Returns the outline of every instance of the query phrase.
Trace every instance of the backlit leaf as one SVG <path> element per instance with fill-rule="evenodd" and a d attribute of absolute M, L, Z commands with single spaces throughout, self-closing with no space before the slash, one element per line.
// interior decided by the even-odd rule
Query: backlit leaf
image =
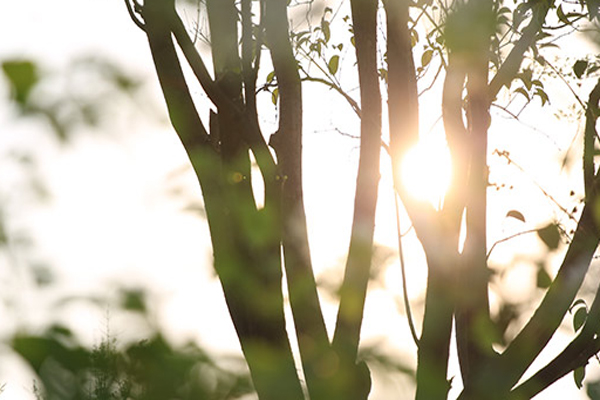
<path fill-rule="evenodd" d="M 553 250 L 557 248 L 559 244 L 560 240 L 560 234 L 557 224 L 552 223 L 537 231 L 539 237 L 549 249 Z"/>
<path fill-rule="evenodd" d="M 339 64 L 339 56 L 337 55 L 335 55 L 331 57 L 328 63 L 328 68 L 329 72 L 333 75 L 335 75 L 338 70 Z"/>
<path fill-rule="evenodd" d="M 426 50 L 422 55 L 421 59 L 421 63 L 423 67 L 427 66 L 431 61 L 433 54 L 433 50 L 429 49 L 430 50 Z"/>
<path fill-rule="evenodd" d="M 523 222 L 526 222 L 525 218 L 522 213 L 516 210 L 510 210 L 506 215 L 506 217 L 510 217 L 514 218 Z"/>
<path fill-rule="evenodd" d="M 557 7 L 557 16 L 561 22 L 565 23 L 566 24 L 570 24 L 570 23 L 562 8 L 562 5 L 559 5 L 558 9 Z"/>
<path fill-rule="evenodd" d="M 545 289 L 551 286 L 552 280 L 550 276 L 544 267 L 543 266 L 538 269 L 538 271 L 536 281 L 536 285 L 538 288 Z"/>
<path fill-rule="evenodd" d="M 573 327 L 575 332 L 577 332 L 584 324 L 587 318 L 587 309 L 584 307 L 579 307 L 575 313 L 573 317 Z"/>
<path fill-rule="evenodd" d="M 583 387 L 583 381 L 585 377 L 585 367 L 583 366 L 579 367 L 573 371 L 573 375 L 576 386 L 580 389 Z"/>
<path fill-rule="evenodd" d="M 2 69 L 6 78 L 7 78 L 11 87 L 11 94 L 13 98 L 20 106 L 24 106 L 27 102 L 30 92 L 39 80 L 39 76 L 37 66 L 33 62 L 26 60 L 10 60 L 2 63 Z"/>
<path fill-rule="evenodd" d="M 524 89 L 526 88 L 520 87 L 522 88 L 518 88 L 513 92 L 521 94 L 528 100 L 526 101 L 530 101 L 530 98 L 528 92 Z"/>
<path fill-rule="evenodd" d="M 587 68 L 588 64 L 589 63 L 585 60 L 578 60 L 574 63 L 573 67 L 573 70 L 577 78 L 582 78 Z"/>

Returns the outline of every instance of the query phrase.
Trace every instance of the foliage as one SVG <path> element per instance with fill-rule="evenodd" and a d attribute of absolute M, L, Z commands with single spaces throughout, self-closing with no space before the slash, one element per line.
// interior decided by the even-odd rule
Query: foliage
<path fill-rule="evenodd" d="M 374 257 L 374 234 L 382 141 L 392 161 L 395 188 L 426 256 L 428 277 L 421 333 L 417 343 L 416 399 L 445 399 L 453 382 L 446 377 L 451 344 L 457 349 L 463 387 L 459 399 L 529 399 L 571 371 L 578 387 L 582 387 L 587 363 L 600 349 L 597 335 L 600 318 L 600 292 L 587 304 L 574 301 L 600 242 L 599 177 L 596 166 L 599 84 L 592 89 L 587 102 L 582 101 L 569 82 L 597 77 L 597 62 L 590 55 L 567 61 L 552 58 L 562 36 L 598 23 L 597 0 L 568 1 L 392 1 L 350 0 L 350 14 L 340 20 L 350 36 L 339 41 L 333 25 L 340 9 L 324 5 L 315 25 L 289 28 L 288 18 L 297 3 L 272 0 L 207 0 L 200 3 L 208 24 L 213 70 L 211 74 L 182 21 L 173 0 L 125 1 L 133 22 L 145 32 L 171 120 L 197 176 L 202 191 L 214 254 L 214 263 L 259 399 L 305 399 L 304 385 L 311 399 L 365 399 L 371 389 L 370 366 L 358 354 L 365 299 Z M 581 109 L 579 115 L 585 128 L 582 153 L 584 190 L 573 213 L 555 201 L 560 213 L 568 222 L 553 217 L 526 233 L 535 232 L 548 253 L 560 253 L 563 262 L 556 273 L 550 273 L 545 261 L 537 264 L 537 288 L 545 291 L 538 307 L 515 337 L 506 337 L 506 330 L 519 313 L 513 304 L 502 305 L 499 315 L 492 315 L 488 292 L 495 279 L 488 258 L 496 243 L 488 245 L 489 140 L 498 115 L 490 111 L 495 106 L 516 119 L 537 99 L 542 107 L 553 106 L 548 76 L 566 81 Z M 352 230 L 343 283 L 339 291 L 339 310 L 332 337 L 327 331 L 312 268 L 303 199 L 302 112 L 302 82 L 319 82 L 341 94 L 360 118 L 360 150 Z M 440 209 L 414 198 L 402 185 L 402 158 L 419 139 L 420 96 L 430 91 L 440 95 L 444 134 L 453 162 L 453 181 Z M 568 310 L 573 310 L 574 340 L 550 362 L 527 379 L 521 379 L 559 327 Z M 269 137 L 263 131 L 260 115 L 273 112 L 257 101 L 261 89 L 270 92 L 278 113 L 278 130 Z M 284 270 L 300 355 L 292 354 L 284 310 Z M 27 66 L 22 78 L 13 74 L 15 100 L 24 102 L 35 75 Z M 185 82 L 196 79 L 211 102 L 210 112 L 200 112 Z M 506 215 L 525 224 L 530 218 L 522 210 L 512 210 Z M 382 135 L 383 100 L 387 101 L 389 133 Z M 255 201 L 255 181 L 262 181 L 264 203 Z M 496 155 L 519 167 L 507 150 L 494 149 Z M 344 79 L 360 89 L 360 99 L 354 99 Z M 184 74 L 180 64 L 185 58 L 194 76 Z M 295 360 L 302 361 L 303 382 L 296 369 Z M 269 72 L 263 82 L 262 68 L 267 63 Z M 454 325 L 456 342 L 450 343 Z M 511 103 L 521 104 L 515 113 Z"/>
<path fill-rule="evenodd" d="M 239 399 L 252 390 L 248 377 L 233 371 L 235 367 L 225 368 L 218 365 L 203 351 L 194 344 L 190 343 L 182 347 L 175 347 L 169 344 L 159 332 L 146 340 L 121 347 L 109 332 L 91 351 L 81 347 L 68 328 L 55 326 L 38 336 L 19 335 L 14 338 L 13 347 L 32 367 L 38 376 L 41 387 L 37 386 L 35 391 L 40 399 L 47 400 L 78 399 L 87 400 L 152 400 L 176 398 L 181 399 Z"/>

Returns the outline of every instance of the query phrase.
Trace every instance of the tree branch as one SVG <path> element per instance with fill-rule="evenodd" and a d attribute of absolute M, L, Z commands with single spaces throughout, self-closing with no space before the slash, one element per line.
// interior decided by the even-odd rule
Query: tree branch
<path fill-rule="evenodd" d="M 542 29 L 543 23 L 549 10 L 553 3 L 550 1 L 537 1 L 533 2 L 533 12 L 529 25 L 524 28 L 521 36 L 518 40 L 490 83 L 488 91 L 490 99 L 495 98 L 501 87 L 510 83 L 518 72 L 526 50 L 534 43 L 537 34 Z"/>
<path fill-rule="evenodd" d="M 597 223 L 598 215 L 596 202 L 599 198 L 595 195 L 586 200 L 581 217 L 571 243 L 556 277 L 538 308 L 526 325 L 510 344 L 500 357 L 484 366 L 478 375 L 476 385 L 482 393 L 496 393 L 498 399 L 507 398 L 509 390 L 514 386 L 533 361 L 545 347 L 563 319 L 574 299 L 582 283 L 600 241 L 600 228 Z M 597 175 L 595 180 L 597 185 L 600 180 Z"/>
<path fill-rule="evenodd" d="M 266 39 L 271 55 L 279 90 L 280 114 L 278 131 L 271 136 L 269 144 L 275 149 L 283 182 L 281 198 L 282 232 L 285 265 L 291 305 L 303 367 L 310 396 L 315 399 L 327 399 L 332 390 L 323 378 L 324 365 L 331 356 L 330 345 L 321 309 L 312 268 L 303 198 L 302 177 L 302 100 L 301 82 L 289 38 L 286 3 L 279 0 L 262 0 Z"/>
<path fill-rule="evenodd" d="M 343 283 L 340 292 L 340 302 L 332 345 L 341 359 L 343 367 L 353 372 L 354 382 L 349 389 L 361 393 L 355 398 L 366 398 L 370 390 L 371 382 L 365 365 L 354 371 L 358 350 L 365 301 L 373 252 L 373 240 L 378 189 L 380 174 L 379 170 L 381 147 L 381 126 L 382 100 L 380 91 L 376 52 L 377 44 L 377 0 L 351 0 L 352 15 L 359 79 L 361 102 L 361 135 L 360 154 L 355 195 L 353 222 L 348 256 Z"/>
<path fill-rule="evenodd" d="M 600 285 L 596 292 L 594 299 L 587 315 L 586 321 L 579 334 L 563 351 L 548 364 L 534 375 L 511 391 L 511 399 L 520 399 L 531 398 L 548 387 L 563 376 L 577 368 L 585 365 L 592 356 L 600 351 L 600 338 L 596 337 L 600 329 Z"/>
<path fill-rule="evenodd" d="M 600 78 L 591 92 L 589 98 L 586 110 L 586 119 L 584 137 L 583 162 L 583 169 L 585 193 L 586 197 L 591 196 L 593 191 L 595 168 L 594 160 L 595 140 L 597 136 L 596 127 L 596 123 L 598 116 L 598 104 L 600 97 Z"/>

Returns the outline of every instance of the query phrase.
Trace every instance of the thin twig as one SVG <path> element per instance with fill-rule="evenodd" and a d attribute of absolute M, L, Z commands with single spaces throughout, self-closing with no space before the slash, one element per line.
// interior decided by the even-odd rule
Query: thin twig
<path fill-rule="evenodd" d="M 409 301 L 407 289 L 407 279 L 403 254 L 401 229 L 400 222 L 398 195 L 398 191 L 394 190 L 393 196 L 394 195 L 396 215 L 398 242 L 399 257 L 402 279 L 403 299 L 407 317 L 407 321 L 413 339 L 418 349 L 419 345 L 419 339 L 412 316 L 411 306 Z"/>
<path fill-rule="evenodd" d="M 135 10 L 130 1 L 131 0 L 125 0 L 126 7 L 130 17 L 136 26 L 138 26 L 141 30 L 145 31 L 145 25 L 136 14 L 137 12 L 138 14 L 141 7 L 141 5 L 135 0 L 133 0 L 133 1 L 135 5 Z"/>
<path fill-rule="evenodd" d="M 486 260 L 488 260 L 490 255 L 496 246 L 497 245 L 517 237 L 523 235 L 540 231 L 540 230 L 544 228 L 535 228 L 537 229 L 532 229 L 520 232 L 517 233 L 504 238 L 497 241 L 492 245 L 488 252 L 486 256 Z"/>

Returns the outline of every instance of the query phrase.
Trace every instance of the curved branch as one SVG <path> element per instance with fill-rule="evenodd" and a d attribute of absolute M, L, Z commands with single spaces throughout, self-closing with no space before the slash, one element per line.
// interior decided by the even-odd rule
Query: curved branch
<path fill-rule="evenodd" d="M 600 329 L 600 286 L 599 286 L 587 316 L 585 325 L 581 329 L 579 334 L 562 352 L 543 368 L 530 378 L 511 391 L 511 398 L 518 399 L 532 398 L 563 376 L 577 368 L 586 364 L 588 360 L 600 351 L 600 338 L 595 337 Z"/>
<path fill-rule="evenodd" d="M 354 28 L 362 110 L 360 154 L 354 208 L 354 212 L 350 245 L 344 278 L 340 294 L 340 302 L 333 341 L 334 348 L 352 363 L 356 362 L 365 300 L 370 271 L 373 248 L 374 222 L 380 171 L 379 166 L 381 143 L 381 115 L 382 111 L 376 53 L 376 42 L 377 0 L 352 0 L 351 5 Z"/>
<path fill-rule="evenodd" d="M 600 99 L 600 78 L 590 94 L 586 112 L 586 120 L 584 136 L 583 162 L 584 184 L 586 197 L 592 196 L 592 191 L 594 190 L 593 183 L 595 171 L 594 156 L 595 140 L 597 136 L 596 127 L 596 121 L 598 117 L 598 103 Z"/>
<path fill-rule="evenodd" d="M 477 386 L 481 391 L 497 393 L 500 398 L 505 399 L 510 389 L 514 386 L 534 360 L 545 347 L 559 326 L 573 301 L 582 283 L 600 241 L 600 227 L 597 222 L 598 218 L 596 203 L 599 196 L 595 195 L 586 200 L 581 217 L 571 243 L 556 277 L 536 311 L 529 321 L 504 352 L 495 360 L 484 367 L 478 377 Z M 600 178 L 597 174 L 595 178 L 595 185 L 599 184 Z"/>
<path fill-rule="evenodd" d="M 219 108 L 224 109 L 241 119 L 248 129 L 243 129 L 244 139 L 248 144 L 255 157 L 265 183 L 265 188 L 267 192 L 266 199 L 270 199 L 276 196 L 278 190 L 272 186 L 279 185 L 276 181 L 276 175 L 277 169 L 276 164 L 269 150 L 265 140 L 256 121 L 248 116 L 239 106 L 233 103 L 211 77 L 206 67 L 204 62 L 196 49 L 183 24 L 174 9 L 171 15 L 167 16 L 170 22 L 170 26 L 175 38 L 194 74 L 209 98 Z"/>
<path fill-rule="evenodd" d="M 269 143 L 276 152 L 281 175 L 285 178 L 281 193 L 282 243 L 290 301 L 307 388 L 311 398 L 325 400 L 332 389 L 325 380 L 321 372 L 325 368 L 324 363 L 331 355 L 330 345 L 317 291 L 312 265 L 309 244 L 302 183 L 302 88 L 296 60 L 290 42 L 286 2 L 278 0 L 261 0 L 263 11 L 261 18 L 265 28 L 265 38 L 269 48 L 279 90 L 280 119 L 278 131 L 271 136 Z"/>
<path fill-rule="evenodd" d="M 137 26 L 143 31 L 145 31 L 145 24 L 136 14 L 140 13 L 139 9 L 138 8 L 140 7 L 136 0 L 124 0 L 130 17 L 136 26 Z M 135 8 L 132 6 L 130 1 L 133 1 L 135 5 Z"/>
<path fill-rule="evenodd" d="M 398 196 L 397 191 L 394 190 L 395 209 L 396 213 L 396 219 L 398 242 L 399 259 L 400 263 L 402 278 L 403 299 L 406 312 L 407 320 L 412 338 L 418 349 L 420 342 L 415 326 L 412 314 L 410 302 L 408 297 L 407 280 L 402 243 L 402 237 L 400 225 L 400 214 Z"/>
<path fill-rule="evenodd" d="M 353 110 L 358 117 L 361 118 L 361 109 L 358 103 L 349 95 L 338 85 L 325 79 L 315 77 L 307 76 L 301 79 L 304 81 L 315 82 L 323 84 L 339 93 L 350 105 Z"/>

